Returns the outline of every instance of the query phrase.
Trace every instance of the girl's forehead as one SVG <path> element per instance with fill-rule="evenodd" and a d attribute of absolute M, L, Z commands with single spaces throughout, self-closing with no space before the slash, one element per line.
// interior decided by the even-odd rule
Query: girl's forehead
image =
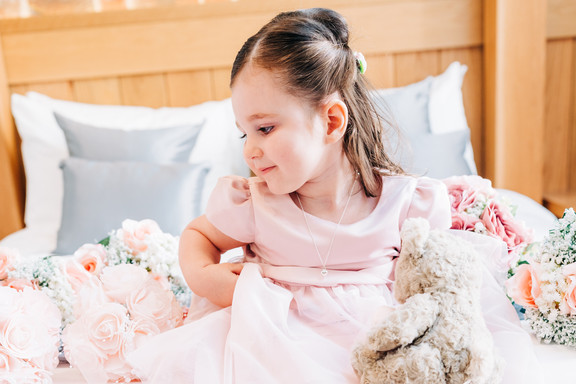
<path fill-rule="evenodd" d="M 291 94 L 285 84 L 276 72 L 253 65 L 248 65 L 238 73 L 231 89 L 232 93 L 232 102 L 234 107 L 241 109 L 246 113 L 267 112 L 265 111 L 249 111 L 245 109 L 283 109 L 289 107 L 294 107 L 309 108 L 310 106 L 303 100 Z"/>

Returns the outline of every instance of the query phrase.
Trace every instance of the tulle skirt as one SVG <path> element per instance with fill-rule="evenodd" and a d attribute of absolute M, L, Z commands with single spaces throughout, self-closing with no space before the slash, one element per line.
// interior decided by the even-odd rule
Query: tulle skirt
<path fill-rule="evenodd" d="M 232 307 L 222 309 L 201 298 L 194 298 L 186 325 L 154 337 L 128 357 L 142 381 L 149 383 L 252 384 L 257 383 L 359 383 L 350 363 L 352 349 L 361 336 L 375 321 L 395 305 L 390 289 L 390 283 L 379 277 L 367 282 L 355 272 L 350 272 L 350 279 L 346 284 L 332 285 L 313 282 L 305 284 L 306 273 L 295 268 L 284 270 L 270 270 L 255 263 L 247 263 L 240 274 L 235 291 Z M 488 262 L 483 271 L 482 308 L 487 325 L 493 336 L 497 349 L 506 361 L 504 383 L 542 383 L 538 362 L 533 351 L 531 338 L 522 328 L 515 311 L 494 276 Z M 499 251 L 496 245 L 488 245 L 479 238 L 476 247 L 482 248 L 484 255 Z M 288 282 L 290 274 L 295 274 L 292 282 Z M 470 241 L 476 241 L 475 237 L 465 237 Z"/>

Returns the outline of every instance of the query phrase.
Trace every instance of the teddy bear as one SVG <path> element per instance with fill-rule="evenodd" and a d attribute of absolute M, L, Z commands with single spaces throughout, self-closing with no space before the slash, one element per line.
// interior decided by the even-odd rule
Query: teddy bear
<path fill-rule="evenodd" d="M 394 298 L 400 303 L 396 308 L 371 325 L 363 340 L 357 343 L 352 354 L 352 364 L 362 384 L 375 383 L 422 383 L 477 384 L 500 383 L 503 363 L 494 347 L 492 337 L 483 319 L 480 306 L 480 299 L 482 260 L 470 243 L 444 230 L 431 230 L 427 220 L 419 218 L 405 220 L 401 229 L 402 248 L 395 267 Z"/>

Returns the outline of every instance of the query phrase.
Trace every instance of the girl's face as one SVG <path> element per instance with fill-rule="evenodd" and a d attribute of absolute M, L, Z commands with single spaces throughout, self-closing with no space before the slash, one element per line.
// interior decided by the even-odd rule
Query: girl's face
<path fill-rule="evenodd" d="M 232 103 L 237 125 L 244 138 L 244 158 L 251 170 L 266 182 L 272 193 L 279 194 L 290 193 L 297 190 L 308 181 L 320 177 L 333 162 L 335 146 L 327 138 L 327 119 L 321 112 L 314 109 L 305 101 L 286 92 L 280 80 L 271 72 L 248 64 L 238 75 L 232 88 Z"/>

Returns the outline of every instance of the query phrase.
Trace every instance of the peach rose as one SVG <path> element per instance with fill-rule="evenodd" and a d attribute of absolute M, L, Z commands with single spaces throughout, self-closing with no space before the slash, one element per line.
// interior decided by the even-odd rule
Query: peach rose
<path fill-rule="evenodd" d="M 8 276 L 8 272 L 13 269 L 15 264 L 20 258 L 19 254 L 17 250 L 5 247 L 0 247 L 0 280 L 5 280 Z"/>
<path fill-rule="evenodd" d="M 84 244 L 74 253 L 73 258 L 89 273 L 93 275 L 99 275 L 104 267 L 106 260 L 106 252 L 104 247 L 100 244 Z"/>
<path fill-rule="evenodd" d="M 146 240 L 151 234 L 162 233 L 157 223 L 153 220 L 148 219 L 140 221 L 136 221 L 128 219 L 123 221 L 122 226 L 122 237 L 125 244 L 136 253 L 145 251 L 148 247 Z"/>
<path fill-rule="evenodd" d="M 151 320 L 157 325 L 161 332 L 174 328 L 182 324 L 183 315 L 181 307 L 176 300 L 174 295 L 171 291 L 167 290 L 158 282 L 151 278 L 149 278 L 146 284 L 142 285 L 140 289 L 133 292 L 127 299 L 127 307 L 131 315 L 134 319 L 138 319 L 142 318 Z"/>
<path fill-rule="evenodd" d="M 521 264 L 517 269 L 515 275 L 506 281 L 505 285 L 509 296 L 518 304 L 527 307 L 538 308 L 534 301 L 540 296 L 541 292 L 540 283 L 537 272 L 532 264 Z"/>
<path fill-rule="evenodd" d="M 38 287 L 36 283 L 27 279 L 19 278 L 9 278 L 5 280 L 4 281 L 4 286 L 14 289 L 18 291 L 23 291 L 26 287 L 34 289 L 38 289 Z"/>
<path fill-rule="evenodd" d="M 576 263 L 572 263 L 564 266 L 562 270 L 563 275 L 568 278 L 568 287 L 564 295 L 560 304 L 560 309 L 563 314 L 568 315 L 576 315 Z"/>
<path fill-rule="evenodd" d="M 104 269 L 100 277 L 104 293 L 114 301 L 123 304 L 132 292 L 137 291 L 145 284 L 148 279 L 148 272 L 144 269 L 135 265 L 129 264 L 120 264 L 114 266 L 108 267 Z"/>
<path fill-rule="evenodd" d="M 75 292 L 78 293 L 86 282 L 90 279 L 92 275 L 76 260 L 72 258 L 66 261 L 62 266 L 63 272 L 67 280 L 70 284 Z"/>

